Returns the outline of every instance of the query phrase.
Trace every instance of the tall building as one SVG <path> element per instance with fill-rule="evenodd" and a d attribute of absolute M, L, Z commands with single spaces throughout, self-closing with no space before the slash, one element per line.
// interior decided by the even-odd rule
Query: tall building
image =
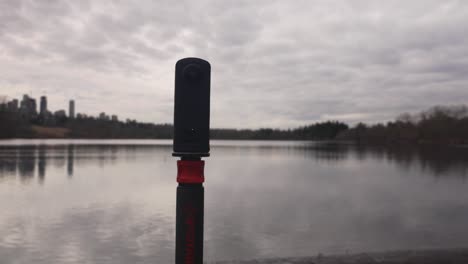
<path fill-rule="evenodd" d="M 71 119 L 75 118 L 75 102 L 74 100 L 70 100 L 69 103 L 69 118 L 73 118 Z"/>
<path fill-rule="evenodd" d="M 22 99 L 20 103 L 20 108 L 24 111 L 28 110 L 29 106 L 29 99 L 30 99 L 28 95 L 24 94 Z"/>
<path fill-rule="evenodd" d="M 37 113 L 37 107 L 36 100 L 32 98 L 30 98 L 27 94 L 23 95 L 23 98 L 20 105 L 20 110 L 25 114 L 30 116 L 38 114 Z"/>
<path fill-rule="evenodd" d="M 45 96 L 41 96 L 40 101 L 40 113 L 41 115 L 45 115 L 47 112 L 47 97 Z"/>
<path fill-rule="evenodd" d="M 37 108 L 36 99 L 31 98 L 30 101 L 31 107 L 31 111 L 33 115 L 36 115 L 37 113 Z"/>

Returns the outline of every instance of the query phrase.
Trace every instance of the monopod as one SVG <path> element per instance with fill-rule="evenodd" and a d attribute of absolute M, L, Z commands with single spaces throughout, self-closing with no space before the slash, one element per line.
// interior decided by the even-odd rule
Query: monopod
<path fill-rule="evenodd" d="M 204 190 L 203 184 L 204 180 L 204 161 L 200 158 L 209 156 L 210 83 L 211 66 L 207 61 L 197 58 L 187 58 L 179 60 L 176 64 L 175 75 L 174 129 L 173 156 L 180 157 L 177 163 L 177 179 L 178 185 L 177 189 L 176 222 L 176 247 L 175 252 L 176 264 L 202 264 L 203 260 Z"/>

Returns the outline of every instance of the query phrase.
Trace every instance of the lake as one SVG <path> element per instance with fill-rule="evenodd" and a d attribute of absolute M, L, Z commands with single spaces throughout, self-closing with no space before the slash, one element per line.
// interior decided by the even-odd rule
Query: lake
<path fill-rule="evenodd" d="M 205 261 L 305 256 L 325 254 L 412 249 L 455 248 L 468 246 L 468 148 L 429 147 L 360 147 L 352 144 L 325 142 L 270 141 L 212 141 L 211 157 L 206 158 L 205 207 Z M 2 140 L 0 144 L 0 263 L 174 263 L 176 171 L 176 158 L 171 157 L 172 142 L 168 140 Z"/>

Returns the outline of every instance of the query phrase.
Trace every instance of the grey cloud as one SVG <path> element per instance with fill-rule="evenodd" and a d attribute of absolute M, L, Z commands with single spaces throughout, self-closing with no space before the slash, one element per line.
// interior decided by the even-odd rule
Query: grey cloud
<path fill-rule="evenodd" d="M 78 97 L 95 93 L 104 95 L 83 102 L 81 110 L 106 111 L 145 121 L 168 122 L 172 120 L 173 69 L 176 59 L 188 56 L 199 56 L 207 59 L 212 63 L 213 127 L 290 127 L 335 117 L 352 123 L 362 121 L 386 121 L 402 112 L 420 110 L 438 104 L 468 103 L 467 83 L 468 48 L 463 26 L 468 23 L 468 4 L 460 1 L 396 1 L 386 2 L 364 1 L 218 1 L 140 1 L 136 4 L 125 1 L 5 1 L 1 2 L 0 17 L 0 57 L 6 59 L 0 64 L 1 80 L 0 93 L 17 95 L 35 89 L 52 93 L 60 87 L 60 97 L 73 96 Z M 122 102 L 113 105 L 112 100 Z"/>

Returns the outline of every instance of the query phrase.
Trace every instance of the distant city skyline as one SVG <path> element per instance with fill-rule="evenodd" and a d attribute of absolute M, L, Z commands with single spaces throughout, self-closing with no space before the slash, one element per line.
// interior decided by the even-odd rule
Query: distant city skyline
<path fill-rule="evenodd" d="M 47 114 L 47 112 L 53 113 L 56 111 L 65 111 L 67 110 L 58 108 L 56 110 L 49 108 L 48 99 L 47 95 L 41 95 L 38 100 L 33 96 L 29 94 L 23 94 L 20 98 L 16 98 L 5 96 L 5 103 L 13 102 L 18 101 L 18 111 L 22 108 L 29 108 L 27 109 L 37 115 L 41 115 Z M 69 100 L 69 105 L 67 115 L 74 118 L 75 104 L 74 100 Z"/>
<path fill-rule="evenodd" d="M 76 112 L 75 103 L 75 99 L 68 100 L 68 112 L 64 109 L 53 109 L 49 108 L 48 99 L 47 95 L 43 95 L 39 97 L 39 101 L 35 98 L 29 94 L 23 94 L 20 99 L 7 96 L 2 96 L 0 102 L 0 106 L 5 107 L 7 110 L 22 113 L 23 115 L 27 115 L 29 119 L 33 118 L 34 119 L 37 117 L 42 118 L 41 122 L 45 123 L 44 118 L 49 117 L 67 117 L 71 119 L 80 118 L 93 117 L 97 119 L 112 121 L 119 121 L 118 115 L 113 114 L 109 114 L 105 112 L 95 113 L 96 114 L 78 113 Z"/>
<path fill-rule="evenodd" d="M 66 112 L 68 117 L 70 115 L 71 105 L 69 104 L 73 104 L 74 116 L 76 116 L 75 99 L 66 99 L 62 102 L 50 103 L 50 97 L 46 94 L 39 94 L 35 95 L 32 93 L 25 93 L 18 96 L 7 95 L 3 94 L 1 95 L 6 102 L 13 101 L 11 100 L 16 100 L 20 103 L 23 98 L 26 95 L 36 101 L 36 110 L 38 114 L 42 113 L 45 109 L 53 113 L 53 112 L 57 111 L 62 110 Z M 95 116 L 97 116 L 101 113 L 94 113 Z M 90 112 L 89 115 L 94 115 Z M 85 114 L 89 114 L 87 113 L 82 113 Z"/>

